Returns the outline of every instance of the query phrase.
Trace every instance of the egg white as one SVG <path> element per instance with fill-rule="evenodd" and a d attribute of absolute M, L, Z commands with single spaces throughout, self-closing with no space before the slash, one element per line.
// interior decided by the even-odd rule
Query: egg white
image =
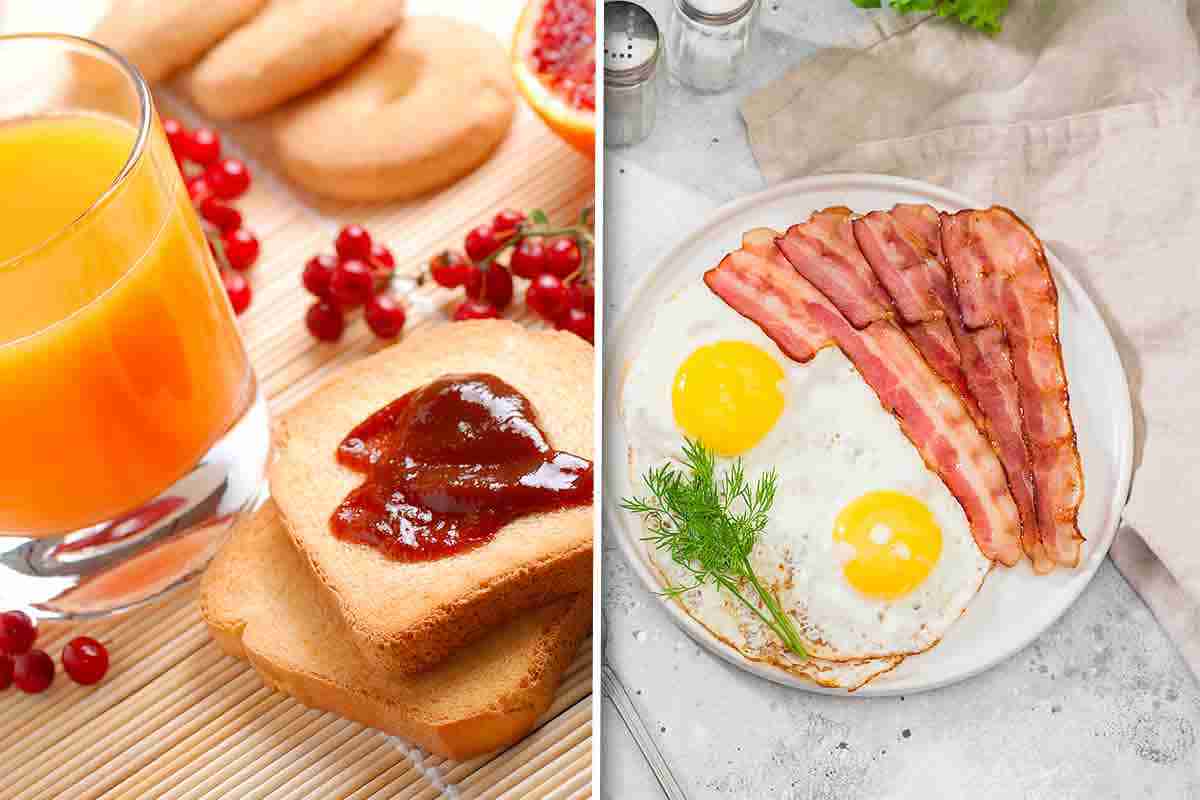
<path fill-rule="evenodd" d="M 672 386 L 677 367 L 699 346 L 723 340 L 749 341 L 775 357 L 784 370 L 784 409 L 778 423 L 757 445 L 741 456 L 750 479 L 773 467 L 779 474 L 778 490 L 769 521 L 751 557 L 756 573 L 770 584 L 785 611 L 793 617 L 815 660 L 807 671 L 834 669 L 831 685 L 846 685 L 866 673 L 884 671 L 894 665 L 894 657 L 921 652 L 937 643 L 977 593 L 991 565 L 975 544 L 962 508 L 914 448 L 845 355 L 835 347 L 827 347 L 806 365 L 788 359 L 767 336 L 697 281 L 659 308 L 651 332 L 628 372 L 621 397 L 636 492 L 644 490 L 639 477 L 648 469 L 679 456 L 684 434 L 674 425 Z M 927 578 L 913 591 L 893 601 L 868 597 L 849 585 L 842 571 L 845 545 L 835 545 L 832 534 L 836 515 L 855 498 L 874 490 L 892 490 L 915 496 L 929 508 L 942 531 L 942 554 Z M 771 661 L 796 672 L 799 668 L 774 635 L 752 612 L 711 584 L 685 593 L 680 600 L 686 611 L 716 635 L 750 658 Z M 686 586 L 688 573 L 664 552 L 651 554 L 665 584 Z M 827 662 L 845 662 L 836 670 Z"/>

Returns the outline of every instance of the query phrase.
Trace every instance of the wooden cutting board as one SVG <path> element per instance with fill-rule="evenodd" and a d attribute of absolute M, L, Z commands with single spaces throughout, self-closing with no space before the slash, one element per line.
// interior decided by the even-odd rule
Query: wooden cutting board
<path fill-rule="evenodd" d="M 56 656 L 67 639 L 85 633 L 106 642 L 113 660 L 109 676 L 96 688 L 77 687 L 60 673 L 50 691 L 34 697 L 7 690 L 0 699 L 0 798 L 398 798 L 591 797 L 591 641 L 587 641 L 566 675 L 553 705 L 530 737 L 506 751 L 460 763 L 427 755 L 377 731 L 305 707 L 264 687 L 250 667 L 221 653 L 209 639 L 195 606 L 195 586 L 188 586 L 147 607 L 108 621 L 44 627 L 39 645 Z M 554 221 L 568 221 L 593 200 L 594 164 L 560 143 L 524 104 L 507 139 L 485 167 L 441 193 L 403 205 L 339 207 L 300 194 L 278 177 L 259 123 L 220 126 L 228 150 L 245 158 L 256 176 L 252 190 L 237 203 L 262 243 L 261 259 L 250 274 L 255 298 L 240 324 L 261 385 L 277 415 L 341 368 L 379 347 L 360 319 L 336 345 L 319 344 L 308 335 L 302 320 L 310 300 L 300 284 L 301 268 L 311 254 L 332 250 L 332 239 L 341 224 L 358 221 L 394 251 L 400 275 L 416 276 L 432 254 L 445 247 L 460 247 L 463 234 L 504 207 L 544 209 Z M 409 3 L 412 14 L 432 5 L 442 14 L 471 18 L 509 41 L 521 3 Z M 86 34 L 95 15 L 76 15 L 55 4 L 37 14 L 20 3 L 8 8 L 9 24 Z M 411 291 L 408 329 L 444 323 L 460 293 L 429 285 Z M 161 109 L 194 124 L 202 120 L 168 87 L 155 91 Z"/>

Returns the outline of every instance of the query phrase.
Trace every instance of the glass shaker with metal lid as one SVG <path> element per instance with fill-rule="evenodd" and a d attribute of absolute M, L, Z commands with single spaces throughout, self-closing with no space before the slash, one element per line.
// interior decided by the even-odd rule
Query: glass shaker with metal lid
<path fill-rule="evenodd" d="M 681 83 L 697 91 L 718 92 L 729 88 L 736 83 L 749 51 L 758 9 L 758 0 L 674 0 L 674 10 L 668 34 L 671 73 Z"/>
<path fill-rule="evenodd" d="M 657 68 L 660 57 L 661 40 L 657 24 L 646 9 L 636 3 L 620 0 L 605 2 L 604 69 L 605 99 L 605 140 L 607 145 L 620 146 L 636 144 L 646 138 L 653 127 L 657 100 Z"/>

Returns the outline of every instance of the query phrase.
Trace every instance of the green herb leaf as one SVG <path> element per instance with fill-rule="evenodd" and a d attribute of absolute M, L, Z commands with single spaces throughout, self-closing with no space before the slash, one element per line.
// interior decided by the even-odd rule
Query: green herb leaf
<path fill-rule="evenodd" d="M 536 225 L 544 226 L 549 224 L 549 219 L 545 212 L 541 209 L 533 209 L 529 215 L 529 219 Z"/>
<path fill-rule="evenodd" d="M 715 453 L 696 440 L 686 439 L 679 466 L 670 463 L 648 471 L 642 478 L 650 496 L 623 498 L 620 507 L 644 517 L 648 534 L 645 539 L 669 554 L 672 560 L 690 573 L 690 585 L 666 587 L 665 594 L 675 597 L 709 582 L 728 592 L 750 608 L 780 639 L 789 650 L 804 659 L 808 655 L 792 621 L 782 609 L 775 595 L 761 582 L 750 564 L 751 552 L 768 521 L 768 513 L 774 501 L 778 481 L 775 470 L 769 470 L 753 483 L 747 479 L 741 459 L 736 460 L 718 477 Z M 758 604 L 745 595 L 757 596 Z"/>
<path fill-rule="evenodd" d="M 964 24 L 986 33 L 998 33 L 1001 29 L 1001 19 L 1008 9 L 1009 0 L 889 0 L 888 6 L 899 13 L 932 12 L 944 17 L 955 19 Z M 877 8 L 881 6 L 880 0 L 851 0 L 858 6 L 864 8 Z"/>

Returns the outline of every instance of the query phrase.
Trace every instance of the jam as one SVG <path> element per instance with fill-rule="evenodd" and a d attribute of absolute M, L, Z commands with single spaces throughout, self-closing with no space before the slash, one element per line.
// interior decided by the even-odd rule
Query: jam
<path fill-rule="evenodd" d="M 371 415 L 344 438 L 337 451 L 338 463 L 365 474 L 365 481 L 344 499 L 331 517 L 331 529 L 340 539 L 369 544 L 395 560 L 418 561 L 445 557 L 487 542 L 504 526 L 524 515 L 592 503 L 593 469 L 591 461 L 552 448 L 536 422 L 531 404 L 518 390 L 491 374 L 448 375 L 410 392 Z"/>

